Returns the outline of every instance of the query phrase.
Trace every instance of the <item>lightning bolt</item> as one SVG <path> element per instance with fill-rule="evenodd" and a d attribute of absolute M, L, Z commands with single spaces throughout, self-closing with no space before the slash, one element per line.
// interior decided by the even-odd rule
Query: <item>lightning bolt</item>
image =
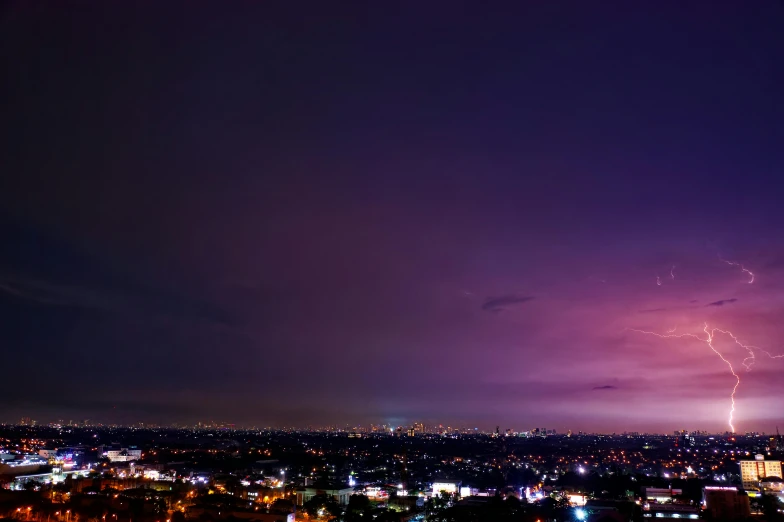
<path fill-rule="evenodd" d="M 743 343 L 730 331 L 717 328 L 710 328 L 706 322 L 703 327 L 703 331 L 705 337 L 692 333 L 674 334 L 675 327 L 666 334 L 637 329 L 629 328 L 628 330 L 648 335 L 652 335 L 661 338 L 691 338 L 706 343 L 711 350 L 726 364 L 735 379 L 735 383 L 730 394 L 730 401 L 731 405 L 728 417 L 728 424 L 732 432 L 735 433 L 735 427 L 733 421 L 735 410 L 735 396 L 741 381 L 740 377 L 734 368 L 732 364 L 713 344 L 717 333 L 726 335 L 730 337 L 736 345 L 746 350 L 749 355 L 743 360 L 742 364 L 748 372 L 756 360 L 754 350 L 758 350 L 766 354 L 771 358 L 783 358 L 784 354 L 778 355 L 773 355 L 766 351 Z"/>
<path fill-rule="evenodd" d="M 749 270 L 745 268 L 743 264 L 722 259 L 719 255 L 720 260 L 731 266 L 735 266 L 740 268 L 742 272 L 748 274 L 749 279 L 746 283 L 751 284 L 755 281 L 755 274 Z"/>
<path fill-rule="evenodd" d="M 746 368 L 749 372 L 756 361 L 756 357 L 753 350 L 757 350 L 762 353 L 766 355 L 771 359 L 775 359 L 784 358 L 784 354 L 777 354 L 775 355 L 763 349 L 753 346 L 744 346 L 744 348 L 747 348 L 749 352 L 749 356 L 744 359 L 742 363 Z M 750 360 L 752 362 L 746 362 Z"/>
<path fill-rule="evenodd" d="M 714 334 L 716 329 L 710 331 L 706 322 L 704 325 L 704 331 L 707 336 L 706 342 L 713 352 L 720 357 L 722 361 L 726 363 L 730 371 L 737 381 L 733 387 L 730 397 L 731 405 L 728 421 L 732 433 L 735 433 L 735 428 L 733 424 L 733 418 L 735 410 L 735 395 L 740 384 L 740 377 L 735 371 L 730 361 L 725 358 L 723 354 L 716 349 L 713 345 Z M 733 339 L 737 340 L 733 335 Z"/>
<path fill-rule="evenodd" d="M 748 345 L 741 342 L 732 332 L 715 328 L 713 331 L 717 331 L 730 337 L 736 345 L 747 351 L 748 357 L 744 358 L 741 364 L 745 367 L 747 372 L 751 370 L 751 368 L 756 361 L 754 350 L 762 351 L 772 358 L 779 358 L 777 357 L 773 357 L 770 353 L 755 346 Z"/>
<path fill-rule="evenodd" d="M 662 286 L 660 285 L 662 284 L 660 276 L 657 275 L 656 278 L 656 282 L 658 286 Z"/>
<path fill-rule="evenodd" d="M 671 279 L 675 280 L 675 276 L 674 271 L 676 267 L 676 265 L 672 265 L 670 272 Z"/>

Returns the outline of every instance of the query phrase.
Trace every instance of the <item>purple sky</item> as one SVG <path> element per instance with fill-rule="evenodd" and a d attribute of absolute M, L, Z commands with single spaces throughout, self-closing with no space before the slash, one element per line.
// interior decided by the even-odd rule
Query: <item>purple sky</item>
<path fill-rule="evenodd" d="M 219 11 L 148 3 L 79 10 L 14 1 L 1 12 L 0 27 L 5 175 L 1 177 L 0 342 L 5 348 L 9 394 L 0 407 L 0 420 L 93 418 L 107 422 L 216 420 L 259 425 L 390 422 L 613 431 L 693 429 L 724 431 L 735 378 L 708 345 L 693 339 L 661 339 L 627 329 L 700 334 L 705 322 L 773 354 L 784 353 L 784 245 L 781 240 L 784 151 L 783 5 L 764 1 L 753 5 L 659 4 L 644 9 L 624 3 L 539 5 L 531 1 L 510 12 L 459 2 L 447 8 L 410 3 L 393 7 L 358 3 L 339 11 L 314 2 L 309 9 L 243 1 Z M 781 419 L 784 360 L 759 358 L 749 373 L 740 364 L 748 353 L 720 335 L 714 343 L 740 373 L 734 426 L 739 430 L 773 430 Z M 727 262 L 741 262 L 756 278 Z"/>

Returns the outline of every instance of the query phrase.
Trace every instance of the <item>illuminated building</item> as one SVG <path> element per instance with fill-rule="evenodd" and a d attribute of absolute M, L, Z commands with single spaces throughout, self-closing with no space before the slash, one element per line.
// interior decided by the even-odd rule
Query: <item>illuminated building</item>
<path fill-rule="evenodd" d="M 18 475 L 33 473 L 40 470 L 42 466 L 46 466 L 49 461 L 37 455 L 28 455 L 17 459 L 3 459 L 0 465 L 0 474 L 13 476 Z"/>
<path fill-rule="evenodd" d="M 437 496 L 442 493 L 446 493 L 452 495 L 456 495 L 460 490 L 461 482 L 449 481 L 438 481 L 433 483 L 432 495 Z"/>
<path fill-rule="evenodd" d="M 734 487 L 709 486 L 704 488 L 703 494 L 706 510 L 710 517 L 714 520 L 740 520 L 750 516 L 750 505 L 748 495 Z"/>
<path fill-rule="evenodd" d="M 653 503 L 648 505 L 648 507 L 643 509 L 643 518 L 652 518 L 697 519 L 699 518 L 699 510 L 697 507 L 683 504 L 659 504 Z"/>
<path fill-rule="evenodd" d="M 782 474 L 780 461 L 774 461 L 764 460 L 764 455 L 755 455 L 755 460 L 741 460 L 739 463 L 743 488 L 749 490 L 755 490 L 759 488 L 759 484 L 761 479 L 769 477 L 777 477 L 781 478 Z"/>
<path fill-rule="evenodd" d="M 158 470 L 148 469 L 150 470 L 144 470 L 143 473 L 143 477 L 147 479 L 154 480 L 160 480 L 162 475 L 160 471 Z"/>
<path fill-rule="evenodd" d="M 364 494 L 370 498 L 377 499 L 387 499 L 389 496 L 388 492 L 384 489 L 379 487 L 371 487 L 369 486 L 364 489 Z"/>
<path fill-rule="evenodd" d="M 296 493 L 297 505 L 301 506 L 316 496 L 321 495 L 332 496 L 339 505 L 347 505 L 350 497 L 354 492 L 354 487 L 336 486 L 326 486 L 324 487 L 306 487 L 298 488 Z"/>
<path fill-rule="evenodd" d="M 784 490 L 784 481 L 779 477 L 769 476 L 771 477 L 766 477 L 760 480 L 759 484 L 759 488 L 762 493 L 772 493 L 781 494 Z"/>
<path fill-rule="evenodd" d="M 680 432 L 680 445 L 683 447 L 694 447 L 696 444 L 696 440 L 695 436 L 684 430 Z"/>
<path fill-rule="evenodd" d="M 67 477 L 77 478 L 78 477 L 86 477 L 91 470 L 65 471 L 65 472 L 54 470 L 48 473 L 26 474 L 13 476 L 13 480 L 9 486 L 10 490 L 21 490 L 25 489 L 25 484 L 31 482 L 47 484 L 52 483 L 57 483 L 65 481 Z"/>
<path fill-rule="evenodd" d="M 47 459 L 56 458 L 58 454 L 58 450 L 56 449 L 40 449 L 38 453 L 42 458 Z"/>
<path fill-rule="evenodd" d="M 68 466 L 72 466 L 75 460 L 84 453 L 80 448 L 72 448 L 62 447 L 64 448 L 48 449 L 40 449 L 38 452 L 39 456 L 47 460 L 51 465 L 57 462 L 64 463 Z"/>
<path fill-rule="evenodd" d="M 115 449 L 109 450 L 104 452 L 104 456 L 108 458 L 112 462 L 127 462 L 140 459 L 142 451 L 140 449 L 126 448 L 119 449 Z"/>
<path fill-rule="evenodd" d="M 643 494 L 647 500 L 662 503 L 667 502 L 671 502 L 675 496 L 683 494 L 682 489 L 663 488 L 647 487 L 643 487 Z"/>

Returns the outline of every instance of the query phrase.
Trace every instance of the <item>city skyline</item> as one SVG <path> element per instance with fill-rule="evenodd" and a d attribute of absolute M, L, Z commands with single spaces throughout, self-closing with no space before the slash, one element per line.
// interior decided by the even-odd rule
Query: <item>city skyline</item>
<path fill-rule="evenodd" d="M 528 3 L 480 12 L 471 4 L 334 6 L 309 2 L 309 8 L 261 3 L 215 7 L 97 3 L 76 12 L 53 3 L 12 2 L 0 19 L 1 59 L 10 81 L 2 83 L 5 176 L 0 177 L 0 343 L 9 354 L 0 419 L 97 419 L 110 423 L 188 423 L 221 418 L 240 425 L 295 425 L 432 420 L 484 427 L 541 426 L 590 432 L 701 430 L 769 433 L 783 424 L 781 398 L 784 391 L 784 245 L 781 240 L 784 105 L 781 101 L 784 5 L 767 0 L 753 5 L 605 5 Z"/>
<path fill-rule="evenodd" d="M 752 430 L 732 432 L 727 430 L 711 431 L 692 427 L 687 429 L 683 427 L 663 431 L 647 430 L 598 431 L 572 430 L 568 426 L 556 427 L 505 425 L 497 424 L 479 425 L 442 422 L 403 421 L 399 422 L 391 421 L 370 422 L 365 424 L 349 423 L 334 423 L 290 425 L 260 424 L 243 424 L 224 420 L 204 419 L 191 422 L 168 422 L 140 421 L 120 423 L 105 422 L 100 419 L 85 419 L 81 420 L 65 419 L 37 419 L 30 417 L 23 417 L 15 421 L 0 423 L 3 426 L 58 429 L 70 428 L 89 429 L 93 428 L 162 429 L 252 431 L 283 431 L 360 433 L 377 434 L 407 434 L 411 429 L 418 433 L 438 434 L 447 436 L 452 434 L 473 435 L 494 435 L 522 437 L 595 435 L 606 436 L 681 436 L 689 434 L 703 436 L 730 437 L 734 436 L 747 437 L 775 436 L 780 437 L 778 426 L 770 427 L 766 430 Z"/>
<path fill-rule="evenodd" d="M 740 432 L 720 431 L 714 432 L 697 429 L 676 429 L 668 431 L 637 431 L 633 430 L 605 432 L 538 427 L 518 428 L 498 425 L 481 427 L 470 425 L 431 424 L 418 422 L 400 424 L 391 423 L 300 425 L 282 426 L 272 425 L 245 425 L 222 421 L 198 421 L 194 423 L 171 423 L 139 422 L 114 424 L 91 420 L 78 421 L 61 419 L 45 422 L 27 417 L 15 422 L 1 422 L 0 426 L 8 427 L 56 430 L 72 429 L 89 430 L 117 429 L 177 431 L 280 432 L 324 433 L 371 435 L 389 435 L 406 437 L 422 435 L 459 436 L 490 436 L 519 438 L 574 437 L 590 436 L 609 437 L 623 437 L 682 438 L 686 436 L 694 436 L 719 440 L 733 440 L 738 437 L 756 439 L 782 439 L 777 426 L 771 431 L 754 431 Z"/>

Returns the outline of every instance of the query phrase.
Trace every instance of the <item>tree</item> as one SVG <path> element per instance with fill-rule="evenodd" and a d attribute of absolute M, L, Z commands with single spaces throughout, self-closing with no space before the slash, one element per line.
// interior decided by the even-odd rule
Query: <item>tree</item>
<path fill-rule="evenodd" d="M 448 506 L 450 497 L 446 493 L 442 493 L 442 495 L 433 497 L 425 503 L 425 510 L 428 520 L 433 519 L 438 519 L 439 516 L 444 513 Z"/>
<path fill-rule="evenodd" d="M 340 507 L 332 495 L 321 494 L 315 496 L 303 504 L 303 509 L 309 516 L 318 517 L 326 515 L 335 516 L 339 516 L 342 511 Z"/>
<path fill-rule="evenodd" d="M 27 491 L 36 491 L 40 490 L 43 484 L 41 482 L 33 480 L 29 480 L 24 483 L 24 489 Z"/>
<path fill-rule="evenodd" d="M 291 500 L 280 498 L 274 500 L 270 506 L 272 510 L 281 510 L 285 511 L 292 510 L 294 506 Z"/>
<path fill-rule="evenodd" d="M 509 495 L 505 501 L 505 509 L 511 518 L 516 519 L 520 518 L 527 513 L 528 509 L 528 504 L 527 499 L 523 498 L 522 500 L 513 495 Z"/>
<path fill-rule="evenodd" d="M 367 496 L 359 494 L 354 494 L 349 497 L 349 502 L 347 507 L 346 518 L 346 522 L 353 522 L 369 519 L 373 516 L 370 513 L 373 507 L 372 504 Z"/>
<path fill-rule="evenodd" d="M 784 520 L 784 518 L 779 510 L 782 509 L 782 502 L 773 494 L 766 493 L 761 496 L 759 503 L 766 521 L 777 521 Z"/>
<path fill-rule="evenodd" d="M 349 509 L 356 509 L 363 510 L 367 509 L 371 507 L 371 503 L 369 499 L 366 495 L 358 494 L 354 494 L 349 497 L 349 501 L 348 505 Z"/>

